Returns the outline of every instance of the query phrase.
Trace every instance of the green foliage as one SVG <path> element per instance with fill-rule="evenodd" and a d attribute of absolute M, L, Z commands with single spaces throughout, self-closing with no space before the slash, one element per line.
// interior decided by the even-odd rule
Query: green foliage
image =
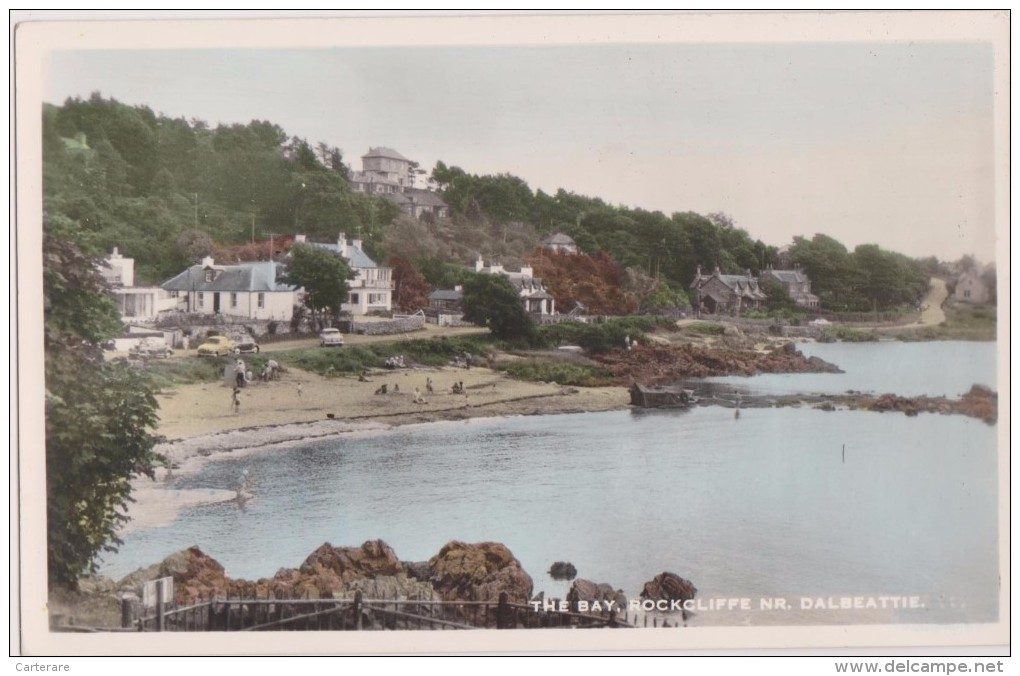
<path fill-rule="evenodd" d="M 120 323 L 114 305 L 104 291 L 103 282 L 97 271 L 99 260 L 87 254 L 87 239 L 62 217 L 45 218 L 43 236 L 46 398 L 45 405 L 47 482 L 48 574 L 50 581 L 73 585 L 81 574 L 95 570 L 94 558 L 103 551 L 114 551 L 119 543 L 116 532 L 125 519 L 130 497 L 130 478 L 140 474 L 151 474 L 160 457 L 153 451 L 157 440 L 152 432 L 158 423 L 156 402 L 148 378 L 122 365 L 105 363 L 98 343 L 120 332 Z"/>
<path fill-rule="evenodd" d="M 473 274 L 465 280 L 463 287 L 464 318 L 480 326 L 487 326 L 495 337 L 502 340 L 512 341 L 531 342 L 535 329 L 534 322 L 526 311 L 517 291 L 504 276 L 493 274 Z"/>
<path fill-rule="evenodd" d="M 617 382 L 614 376 L 607 370 L 601 367 L 581 364 L 558 362 L 551 363 L 531 362 L 515 362 L 501 368 L 511 377 L 521 380 L 537 382 L 554 382 L 561 385 L 584 387 L 593 387 L 613 385 Z"/>
<path fill-rule="evenodd" d="M 628 337 L 633 341 L 644 341 L 645 334 L 654 330 L 659 325 L 653 317 L 625 317 L 598 323 L 564 322 L 539 327 L 533 345 L 553 348 L 562 345 L 577 345 L 590 352 L 603 352 L 616 348 L 623 348 Z"/>
<path fill-rule="evenodd" d="M 347 262 L 339 255 L 334 252 L 304 244 L 298 244 L 291 248 L 284 281 L 290 285 L 304 289 L 304 303 L 312 312 L 314 317 L 325 313 L 339 318 L 342 303 L 346 301 L 349 290 L 347 281 L 353 278 L 353 273 Z"/>
<path fill-rule="evenodd" d="M 682 330 L 684 331 L 703 335 L 714 336 L 722 335 L 726 329 L 720 324 L 709 322 L 694 322 L 683 326 Z"/>

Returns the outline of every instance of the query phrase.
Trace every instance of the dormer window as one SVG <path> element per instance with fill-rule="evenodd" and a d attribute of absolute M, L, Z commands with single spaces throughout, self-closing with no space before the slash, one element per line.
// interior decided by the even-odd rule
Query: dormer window
<path fill-rule="evenodd" d="M 209 282 L 213 281 L 214 277 L 214 271 L 208 268 L 205 272 L 205 282 Z"/>

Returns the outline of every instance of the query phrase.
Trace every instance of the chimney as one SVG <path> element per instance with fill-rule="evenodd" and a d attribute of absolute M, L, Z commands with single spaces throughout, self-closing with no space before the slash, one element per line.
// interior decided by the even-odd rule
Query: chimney
<path fill-rule="evenodd" d="M 114 246 L 112 250 L 110 257 L 112 259 L 117 259 L 122 257 L 119 253 L 118 247 Z"/>
<path fill-rule="evenodd" d="M 699 263 L 696 268 L 696 275 L 699 279 L 702 275 L 702 269 Z"/>
<path fill-rule="evenodd" d="M 480 273 L 484 265 L 482 257 L 478 255 L 475 260 L 475 271 Z"/>
<path fill-rule="evenodd" d="M 718 277 L 720 276 L 720 269 L 718 265 L 715 265 L 713 271 L 713 276 Z"/>
<path fill-rule="evenodd" d="M 214 267 L 214 260 L 212 256 L 207 256 L 202 259 L 201 264 L 203 268 Z"/>
<path fill-rule="evenodd" d="M 520 271 L 522 276 L 529 277 L 533 277 L 533 270 L 532 266 L 523 266 L 522 264 Z"/>
<path fill-rule="evenodd" d="M 306 243 L 306 236 L 303 234 L 296 234 L 295 237 L 295 244 L 301 244 Z"/>
<path fill-rule="evenodd" d="M 745 270 L 746 276 L 748 279 L 752 278 L 752 275 L 750 267 Z"/>
<path fill-rule="evenodd" d="M 347 258 L 347 244 L 346 235 L 343 231 L 338 234 L 337 244 L 339 252 L 343 257 Z"/>
<path fill-rule="evenodd" d="M 362 249 L 362 240 L 360 239 L 352 239 L 351 245 L 355 248 L 360 249 Z"/>

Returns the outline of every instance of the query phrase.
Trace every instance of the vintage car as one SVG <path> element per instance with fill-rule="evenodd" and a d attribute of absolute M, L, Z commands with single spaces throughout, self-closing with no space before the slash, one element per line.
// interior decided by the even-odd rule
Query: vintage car
<path fill-rule="evenodd" d="M 234 351 L 235 354 L 257 354 L 260 349 L 258 344 L 253 341 L 243 342 L 235 344 Z"/>
<path fill-rule="evenodd" d="M 342 335 L 338 329 L 334 328 L 327 328 L 322 330 L 319 336 L 321 347 L 334 346 L 344 346 L 344 340 Z"/>
<path fill-rule="evenodd" d="M 203 343 L 196 349 L 199 356 L 218 356 L 231 354 L 236 346 L 232 342 L 227 336 L 208 336 Z"/>
<path fill-rule="evenodd" d="M 167 358 L 173 354 L 173 350 L 163 342 L 151 341 L 146 340 L 133 347 L 128 351 L 131 357 L 144 359 L 153 358 Z"/>

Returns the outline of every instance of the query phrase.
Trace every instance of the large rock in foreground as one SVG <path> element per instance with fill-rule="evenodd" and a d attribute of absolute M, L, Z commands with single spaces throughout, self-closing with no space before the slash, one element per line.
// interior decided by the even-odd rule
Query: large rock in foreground
<path fill-rule="evenodd" d="M 697 590 L 693 583 L 673 573 L 663 572 L 651 581 L 646 582 L 640 595 L 642 599 L 661 600 L 675 600 L 686 601 L 695 598 Z"/>
<path fill-rule="evenodd" d="M 174 581 L 175 599 L 180 604 L 187 604 L 214 593 L 223 595 L 229 588 L 230 582 L 226 576 L 222 565 L 202 552 L 196 545 L 185 550 L 172 554 L 159 563 L 137 571 L 123 578 L 117 585 L 119 589 L 133 591 L 140 594 L 143 583 L 165 577 L 172 577 Z"/>
<path fill-rule="evenodd" d="M 445 600 L 478 601 L 496 601 L 502 591 L 506 591 L 511 602 L 526 603 L 530 600 L 533 589 L 533 580 L 521 567 L 520 563 L 505 545 L 489 542 L 470 544 L 451 540 L 429 562 L 433 585 Z"/>
<path fill-rule="evenodd" d="M 607 583 L 597 583 L 584 579 L 579 579 L 574 581 L 567 595 L 567 601 L 576 609 L 578 601 L 585 601 L 590 608 L 593 602 L 597 601 L 604 606 L 606 601 L 613 601 L 616 609 L 626 609 L 628 600 L 621 590 L 617 590 Z"/>

